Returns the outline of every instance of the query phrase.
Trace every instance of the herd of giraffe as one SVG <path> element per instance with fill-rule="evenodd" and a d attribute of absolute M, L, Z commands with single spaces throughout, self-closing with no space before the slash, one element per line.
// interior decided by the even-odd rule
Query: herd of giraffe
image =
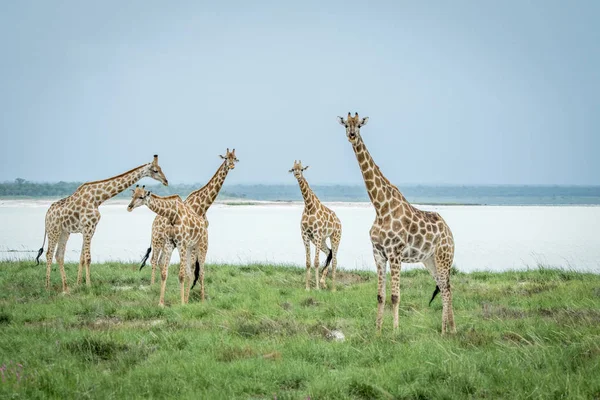
<path fill-rule="evenodd" d="M 369 120 L 349 113 L 347 118 L 338 117 L 339 123 L 345 127 L 347 138 L 354 150 L 371 201 L 376 211 L 376 217 L 370 231 L 370 235 L 378 277 L 377 310 L 376 327 L 381 332 L 386 294 L 387 263 L 390 263 L 393 319 L 394 331 L 398 328 L 401 262 L 417 263 L 421 261 L 430 272 L 437 284 L 431 300 L 440 292 L 442 297 L 442 334 L 456 332 L 453 314 L 450 274 L 454 253 L 454 241 L 450 228 L 438 213 L 419 210 L 410 204 L 397 188 L 382 173 L 371 157 L 360 135 L 360 130 Z M 191 193 L 184 201 L 178 195 L 159 197 L 139 185 L 134 188 L 128 212 L 144 204 L 157 214 L 152 226 L 151 245 L 142 261 L 142 268 L 153 250 L 151 262 L 152 268 L 151 285 L 155 282 L 156 265 L 161 267 L 161 287 L 159 305 L 163 306 L 168 269 L 172 253 L 176 247 L 180 255 L 179 279 L 181 304 L 188 303 L 190 290 L 199 278 L 201 297 L 204 301 L 204 265 L 208 244 L 206 212 L 216 198 L 228 173 L 238 161 L 233 150 L 227 149 L 223 163 L 205 186 Z M 71 233 L 83 233 L 83 242 L 78 271 L 77 285 L 81 284 L 83 267 L 86 272 L 86 284 L 90 285 L 91 241 L 100 218 L 99 205 L 130 187 L 144 177 L 151 177 L 166 186 L 168 182 L 155 155 L 153 161 L 109 179 L 85 183 L 70 196 L 53 203 L 46 214 L 44 243 L 48 236 L 46 288 L 50 288 L 50 273 L 54 256 L 59 265 L 62 281 L 63 292 L 69 292 L 64 267 L 64 259 L 66 244 Z M 332 291 L 335 291 L 337 255 L 342 233 L 341 222 L 333 211 L 321 203 L 309 186 L 302 173 L 307 169 L 300 161 L 295 161 L 291 170 L 298 181 L 305 205 L 301 221 L 301 234 L 306 253 L 306 289 L 310 290 L 311 266 L 315 268 L 315 286 L 325 288 L 329 263 L 332 270 Z M 328 256 L 319 279 L 319 254 L 321 250 Z M 311 241 L 316 249 L 313 263 L 311 263 Z M 43 244 L 36 259 L 37 263 L 43 252 Z M 331 248 L 327 247 L 326 239 L 330 240 Z"/>

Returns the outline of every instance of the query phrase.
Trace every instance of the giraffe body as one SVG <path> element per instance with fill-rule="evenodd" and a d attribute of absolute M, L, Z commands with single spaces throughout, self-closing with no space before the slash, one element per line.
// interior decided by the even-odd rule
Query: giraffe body
<path fill-rule="evenodd" d="M 201 298 L 204 299 L 204 265 L 208 244 L 207 224 L 204 217 L 195 213 L 178 195 L 165 197 L 161 197 L 150 193 L 143 187 L 136 187 L 133 193 L 132 200 L 128 207 L 128 212 L 139 206 L 145 205 L 153 211 L 167 220 L 167 227 L 164 232 L 165 244 L 160 258 L 161 270 L 161 289 L 159 305 L 164 307 L 164 298 L 169 264 L 174 248 L 178 249 L 180 256 L 180 266 L 179 275 L 181 304 L 186 304 L 189 300 L 189 295 L 194 277 L 191 266 L 196 263 L 196 273 L 199 274 L 201 289 Z M 187 292 L 185 288 L 185 277 L 189 278 Z"/>
<path fill-rule="evenodd" d="M 316 290 L 319 290 L 319 284 L 326 288 L 326 278 L 328 274 L 328 266 L 330 261 L 332 264 L 332 290 L 335 291 L 335 281 L 337 262 L 337 253 L 341 237 L 341 222 L 335 213 L 330 209 L 321 203 L 318 198 L 311 189 L 303 175 L 303 171 L 309 167 L 302 167 L 301 162 L 295 162 L 293 168 L 288 172 L 292 172 L 297 179 L 304 199 L 305 206 L 301 220 L 301 235 L 305 247 L 306 259 L 306 290 L 310 290 L 311 247 L 310 246 L 311 242 L 315 247 L 315 256 L 314 261 Z M 319 256 L 321 250 L 328 256 L 319 281 Z M 326 241 L 328 237 L 330 239 L 331 249 L 327 247 Z"/>
<path fill-rule="evenodd" d="M 239 161 L 236 157 L 234 148 L 231 152 L 227 149 L 225 156 L 220 156 L 224 161 L 213 176 L 205 186 L 189 194 L 185 200 L 185 204 L 192 208 L 196 214 L 205 218 L 208 228 L 208 220 L 206 220 L 206 213 L 208 209 L 214 202 L 230 170 L 235 168 L 235 163 Z M 140 269 L 145 265 L 145 260 L 148 256 L 150 251 L 154 249 L 151 260 L 152 271 L 151 276 L 151 285 L 153 285 L 155 280 L 155 273 L 157 265 L 161 265 L 161 256 L 166 245 L 166 238 L 165 233 L 169 224 L 168 219 L 158 214 L 152 223 L 151 244 Z"/>
<path fill-rule="evenodd" d="M 85 183 L 78 188 L 71 196 L 54 202 L 47 211 L 45 219 L 45 234 L 48 238 L 46 282 L 46 289 L 50 287 L 50 275 L 54 255 L 59 265 L 61 274 L 63 291 L 68 293 L 68 286 L 64 266 L 64 256 L 67 242 L 71 233 L 83 233 L 83 243 L 78 270 L 77 284 L 81 284 L 82 272 L 85 265 L 86 275 L 86 284 L 90 286 L 91 242 L 100 218 L 99 206 L 105 201 L 117 195 L 144 177 L 151 177 L 167 185 L 167 180 L 158 164 L 158 158 L 156 155 L 152 163 L 142 165 L 118 176 L 104 180 Z M 37 262 L 43 251 L 43 245 L 38 253 Z"/>
<path fill-rule="evenodd" d="M 376 209 L 376 218 L 369 233 L 378 274 L 378 306 L 376 323 L 377 329 L 381 331 L 386 293 L 386 269 L 389 261 L 391 271 L 392 289 L 393 328 L 398 329 L 398 319 L 400 295 L 400 271 L 402 262 L 423 263 L 430 272 L 437 284 L 435 293 L 440 290 L 443 302 L 442 323 L 442 334 L 456 331 L 452 307 L 452 296 L 450 284 L 450 274 L 454 253 L 454 240 L 450 228 L 438 213 L 419 210 L 410 204 L 398 189 L 387 180 L 373 160 L 360 135 L 360 127 L 366 124 L 368 117 L 360 120 L 357 113 L 353 118 L 349 112 L 347 120 L 339 117 L 339 122 L 345 126 L 347 136 L 354 149 L 370 199 Z"/>

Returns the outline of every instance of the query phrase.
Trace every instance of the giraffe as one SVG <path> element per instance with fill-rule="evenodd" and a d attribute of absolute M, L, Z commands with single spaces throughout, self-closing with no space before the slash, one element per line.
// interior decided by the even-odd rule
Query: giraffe
<path fill-rule="evenodd" d="M 382 173 L 371 157 L 360 135 L 360 128 L 367 123 L 368 117 L 360 119 L 357 112 L 353 118 L 349 112 L 347 118 L 338 117 L 339 123 L 345 127 L 347 138 L 352 145 L 362 173 L 369 197 L 376 210 L 376 218 L 370 231 L 373 252 L 378 274 L 378 305 L 376 323 L 378 331 L 381 332 L 386 290 L 386 269 L 388 260 L 390 264 L 392 285 L 393 329 L 397 330 L 400 293 L 400 271 L 402 262 L 416 263 L 421 261 L 430 272 L 436 282 L 436 287 L 431 300 L 441 291 L 443 304 L 442 319 L 442 336 L 449 330 L 452 334 L 456 332 L 452 307 L 452 297 L 450 283 L 450 270 L 452 265 L 454 252 L 454 240 L 450 228 L 438 213 L 419 210 L 410 204 L 398 189 Z"/>
<path fill-rule="evenodd" d="M 117 195 L 144 177 L 150 177 L 168 186 L 168 181 L 158 163 L 158 156 L 154 154 L 154 160 L 150 163 L 142 165 L 120 175 L 104 180 L 89 182 L 79 186 L 71 196 L 54 202 L 46 213 L 44 242 L 48 236 L 46 287 L 49 290 L 52 261 L 54 255 L 59 265 L 62 281 L 63 292 L 69 292 L 64 267 L 64 255 L 68 239 L 71 233 L 83 233 L 83 243 L 78 270 L 77 285 L 81 283 L 83 265 L 86 270 L 86 284 L 90 286 L 90 268 L 91 260 L 90 247 L 92 238 L 101 216 L 98 207 L 105 201 Z M 35 261 L 39 266 L 39 259 L 43 252 L 44 243 L 39 251 Z"/>
<path fill-rule="evenodd" d="M 301 161 L 294 161 L 293 168 L 288 171 L 297 178 L 304 201 L 305 205 L 301 220 L 301 235 L 304 243 L 306 255 L 306 290 L 310 290 L 311 251 L 310 246 L 311 240 L 315 247 L 315 256 L 314 261 L 316 289 L 319 290 L 319 249 L 328 255 L 322 274 L 320 281 L 321 285 L 326 288 L 326 277 L 328 273 L 328 266 L 331 261 L 332 265 L 332 291 L 335 291 L 335 281 L 337 261 L 337 253 L 341 237 L 341 222 L 335 213 L 330 209 L 321 203 L 318 198 L 311 189 L 303 176 L 303 172 L 310 166 L 303 167 Z M 327 248 L 326 241 L 329 237 L 331 244 L 331 249 Z"/>
<path fill-rule="evenodd" d="M 236 157 L 234 149 L 230 152 L 228 147 L 225 155 L 218 156 L 224 160 L 212 178 L 201 188 L 189 194 L 184 202 L 193 209 L 195 213 L 204 217 L 208 209 L 215 200 L 225 180 L 229 171 L 235 168 L 235 163 L 240 161 Z M 152 227 L 151 244 L 143 258 L 140 270 L 144 267 L 153 247 L 155 249 L 151 261 L 152 270 L 151 279 L 151 285 L 154 285 L 156 265 L 162 264 L 160 256 L 165 245 L 165 240 L 164 233 L 168 225 L 167 219 L 157 214 L 154 220 Z M 202 287 L 201 292 L 204 292 Z"/>
<path fill-rule="evenodd" d="M 168 220 L 168 227 L 165 232 L 166 244 L 164 250 L 164 262 L 161 266 L 161 288 L 159 306 L 164 306 L 164 297 L 169 264 L 173 250 L 177 246 L 180 256 L 180 268 L 179 275 L 181 304 L 186 304 L 189 300 L 190 289 L 195 285 L 199 272 L 203 270 L 208 244 L 208 238 L 204 216 L 197 215 L 178 195 L 163 197 L 153 194 L 138 185 L 133 191 L 132 199 L 127 208 L 129 212 L 144 204 L 154 212 Z M 195 261 L 196 267 L 195 272 L 196 278 L 192 284 L 192 273 L 191 266 Z M 185 292 L 185 281 L 186 273 L 188 278 L 188 288 Z M 202 293 L 204 285 L 201 281 Z"/>

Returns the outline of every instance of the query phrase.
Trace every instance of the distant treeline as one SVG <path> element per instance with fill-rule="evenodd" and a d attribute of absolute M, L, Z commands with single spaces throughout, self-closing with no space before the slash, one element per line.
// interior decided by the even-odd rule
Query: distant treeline
<path fill-rule="evenodd" d="M 455 185 L 428 186 L 424 185 L 398 185 L 402 192 L 410 202 L 421 204 L 475 204 L 498 205 L 522 205 L 545 204 L 554 205 L 577 204 L 600 204 L 600 186 L 533 186 L 499 185 L 495 186 Z M 266 201 L 302 201 L 302 196 L 297 183 L 286 185 L 225 185 L 218 196 L 220 200 L 235 199 Z M 12 182 L 0 183 L 0 198 L 62 198 L 70 195 L 82 184 L 77 182 L 35 183 L 19 178 Z M 364 185 L 310 185 L 319 198 L 324 201 L 365 202 L 370 201 Z M 160 196 L 177 194 L 184 198 L 203 184 L 171 184 L 167 187 L 157 184 L 146 186 Z M 116 198 L 129 198 L 131 192 L 125 191 Z"/>

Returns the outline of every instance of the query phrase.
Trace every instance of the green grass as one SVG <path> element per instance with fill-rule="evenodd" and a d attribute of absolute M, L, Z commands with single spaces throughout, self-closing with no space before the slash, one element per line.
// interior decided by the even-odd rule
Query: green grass
<path fill-rule="evenodd" d="M 400 330 L 392 332 L 390 309 L 386 311 L 382 335 L 375 335 L 376 275 L 360 272 L 339 272 L 338 292 L 304 290 L 304 270 L 290 267 L 261 265 L 239 266 L 208 265 L 206 275 L 207 301 L 201 304 L 196 290 L 187 306 L 179 305 L 176 267 L 172 267 L 165 308 L 158 308 L 159 285 L 149 288 L 149 269 L 138 272 L 136 265 L 114 263 L 92 265 L 92 288 L 74 286 L 77 265 L 66 265 L 72 293 L 61 295 L 59 272 L 53 270 L 51 291 L 44 290 L 45 268 L 28 263 L 0 262 L 0 367 L 5 366 L 0 387 L 0 398 L 185 398 L 320 399 L 539 398 L 600 399 L 600 276 L 545 268 L 521 272 L 453 274 L 455 316 L 459 333 L 450 337 L 441 337 L 441 304 L 439 298 L 428 308 L 434 283 L 424 270 L 405 271 L 401 278 Z M 328 341 L 326 332 L 337 328 L 345 334 L 345 342 Z"/>

